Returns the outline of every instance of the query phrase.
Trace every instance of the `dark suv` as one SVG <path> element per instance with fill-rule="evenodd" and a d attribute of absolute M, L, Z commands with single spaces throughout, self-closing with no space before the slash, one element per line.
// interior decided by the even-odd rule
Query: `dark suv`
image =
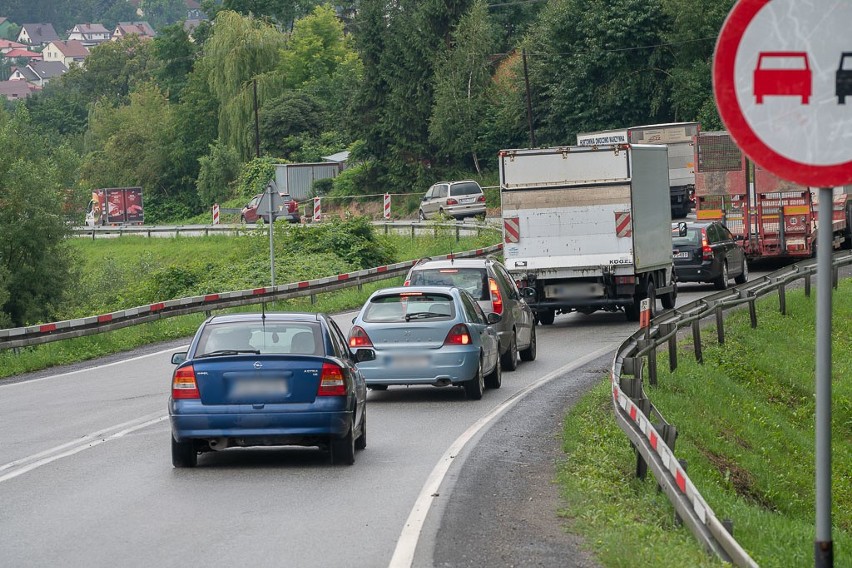
<path fill-rule="evenodd" d="M 463 289 L 470 293 L 486 314 L 493 312 L 502 316 L 501 321 L 494 325 L 498 334 L 502 368 L 511 371 L 517 367 L 518 354 L 523 361 L 533 361 L 536 357 L 536 342 L 534 314 L 531 309 L 521 297 L 514 281 L 501 263 L 495 259 L 488 258 L 440 260 L 423 259 L 410 269 L 405 281 L 405 286 L 455 286 Z"/>
<path fill-rule="evenodd" d="M 727 288 L 730 277 L 734 275 L 736 284 L 745 283 L 748 279 L 748 265 L 744 250 L 736 241 L 733 235 L 720 221 L 681 222 L 672 224 L 672 238 L 674 269 L 678 282 L 712 282 L 718 290 Z"/>

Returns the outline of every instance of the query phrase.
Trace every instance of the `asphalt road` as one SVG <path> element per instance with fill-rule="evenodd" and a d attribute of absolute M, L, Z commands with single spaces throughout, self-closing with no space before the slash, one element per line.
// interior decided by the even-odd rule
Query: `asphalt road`
<path fill-rule="evenodd" d="M 311 449 L 234 449 L 202 456 L 196 469 L 176 470 L 171 467 L 166 407 L 172 367 L 168 360 L 180 342 L 92 363 L 3 381 L 0 391 L 0 563 L 4 566 L 182 566 L 187 563 L 210 566 L 382 567 L 387 566 L 594 566 L 560 524 L 558 492 L 551 482 L 559 454 L 560 421 L 566 410 L 591 386 L 605 377 L 615 346 L 636 329 L 621 313 L 557 316 L 554 326 L 538 327 L 538 359 L 504 375 L 502 389 L 487 391 L 481 401 L 467 401 L 460 388 L 392 387 L 386 392 L 370 392 L 368 444 L 352 467 L 331 467 L 325 454 Z M 713 290 L 712 286 L 683 286 L 678 303 L 685 303 Z M 351 313 L 337 317 L 345 332 L 351 324 Z"/>

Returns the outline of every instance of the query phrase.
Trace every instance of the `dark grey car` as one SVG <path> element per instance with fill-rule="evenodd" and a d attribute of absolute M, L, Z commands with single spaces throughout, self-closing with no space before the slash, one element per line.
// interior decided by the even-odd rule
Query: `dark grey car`
<path fill-rule="evenodd" d="M 712 282 L 718 290 L 727 288 L 729 279 L 734 276 L 737 284 L 745 283 L 748 279 L 748 264 L 743 248 L 737 243 L 733 235 L 721 222 L 716 221 L 700 222 L 676 222 L 672 226 L 673 259 L 675 272 L 678 282 Z"/>
<path fill-rule="evenodd" d="M 499 260 L 488 258 L 441 260 L 423 259 L 409 271 L 405 282 L 405 286 L 456 286 L 469 292 L 486 314 L 493 312 L 502 315 L 501 321 L 494 325 L 498 335 L 502 369 L 511 371 L 517 367 L 518 355 L 522 361 L 533 361 L 536 357 L 536 343 L 534 314 L 520 294 L 514 281 Z"/>

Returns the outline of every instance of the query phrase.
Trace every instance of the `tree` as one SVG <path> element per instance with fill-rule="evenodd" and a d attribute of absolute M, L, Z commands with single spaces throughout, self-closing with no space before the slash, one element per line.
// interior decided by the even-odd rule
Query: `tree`
<path fill-rule="evenodd" d="M 63 78 L 64 84 L 77 89 L 92 101 L 105 98 L 115 102 L 126 100 L 130 92 L 140 83 L 147 81 L 150 75 L 149 63 L 152 57 L 153 43 L 148 40 L 143 40 L 135 35 L 129 35 L 116 42 L 105 42 L 93 48 L 81 67 L 72 68 Z"/>
<path fill-rule="evenodd" d="M 224 0 L 222 5 L 223 9 L 232 10 L 246 16 L 252 16 L 271 19 L 289 29 L 296 20 L 306 15 L 321 2 L 317 0 Z"/>
<path fill-rule="evenodd" d="M 323 119 L 321 107 L 308 93 L 299 91 L 289 91 L 283 95 L 265 104 L 260 115 L 260 139 L 265 154 L 269 154 L 287 159 L 291 158 L 289 154 L 301 148 L 302 144 L 296 141 L 306 137 L 317 137 L 323 129 Z"/>
<path fill-rule="evenodd" d="M 574 142 L 577 132 L 672 121 L 673 117 L 669 105 L 667 76 L 670 60 L 668 51 L 659 46 L 664 42 L 662 32 L 667 28 L 668 20 L 661 7 L 661 0 L 559 0 L 548 4 L 530 34 L 528 42 L 530 75 L 537 140 L 538 144 L 568 144 Z"/>
<path fill-rule="evenodd" d="M 200 199 L 204 205 L 209 205 L 229 199 L 233 196 L 233 184 L 240 172 L 240 162 L 238 154 L 230 147 L 218 142 L 211 145 L 209 154 L 199 158 L 200 168 L 197 183 L 197 187 Z"/>
<path fill-rule="evenodd" d="M 188 35 L 181 24 L 175 24 L 163 28 L 153 40 L 153 54 L 156 59 L 152 64 L 153 73 L 164 92 L 169 96 L 170 100 L 179 101 L 181 93 L 187 82 L 189 74 L 192 70 L 199 49 L 190 39 Z"/>
<path fill-rule="evenodd" d="M 22 326 L 52 319 L 57 312 L 73 279 L 73 256 L 66 242 L 69 230 L 62 215 L 60 192 L 63 172 L 54 160 L 52 147 L 48 140 L 34 133 L 26 108 L 20 104 L 12 117 L 0 110 L 0 145 L 5 148 L 4 158 L 0 163 L 0 313 L 0 325 Z"/>
<path fill-rule="evenodd" d="M 146 19 L 151 25 L 156 30 L 182 20 L 186 18 L 186 4 L 185 0 L 141 0 L 139 7 Z"/>
<path fill-rule="evenodd" d="M 487 6 L 484 0 L 477 0 L 468 13 L 463 16 L 452 35 L 452 43 L 443 53 L 439 54 L 435 74 L 435 100 L 429 127 L 431 140 L 452 158 L 461 159 L 467 155 L 471 155 L 477 173 L 482 174 L 477 153 L 483 149 L 482 140 L 485 135 L 485 114 L 488 107 L 487 92 L 491 84 L 491 69 L 490 58 L 496 36 L 495 29 L 489 18 Z"/>
<path fill-rule="evenodd" d="M 234 147 L 244 159 L 251 155 L 254 149 L 253 82 L 258 76 L 274 71 L 280 59 L 280 51 L 284 48 L 285 37 L 272 26 L 252 17 L 242 16 L 233 11 L 223 10 L 216 17 L 213 36 L 205 44 L 204 64 L 210 69 L 209 82 L 212 91 L 220 102 L 219 115 L 219 139 Z M 269 84 L 259 81 L 258 95 L 260 103 L 269 95 L 268 91 L 280 94 L 281 84 Z"/>

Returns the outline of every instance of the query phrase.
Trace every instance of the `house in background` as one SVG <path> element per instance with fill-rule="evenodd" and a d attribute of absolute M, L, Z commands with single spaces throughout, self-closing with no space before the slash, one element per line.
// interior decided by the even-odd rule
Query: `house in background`
<path fill-rule="evenodd" d="M 90 47 L 110 40 L 112 32 L 101 24 L 84 23 L 75 25 L 70 31 L 67 39 L 79 41 L 86 47 Z"/>
<path fill-rule="evenodd" d="M 13 49 L 25 49 L 26 45 L 13 41 L 5 39 L 0 39 L 0 53 L 5 54 Z"/>
<path fill-rule="evenodd" d="M 0 17 L 0 38 L 6 39 L 11 37 L 13 37 L 9 35 L 12 28 L 18 27 L 6 17 Z"/>
<path fill-rule="evenodd" d="M 41 47 L 45 46 L 52 41 L 59 40 L 60 38 L 50 23 L 28 23 L 23 25 L 17 39 L 18 43 L 23 43 L 32 47 Z"/>
<path fill-rule="evenodd" d="M 155 32 L 148 22 L 141 21 L 139 22 L 119 22 L 112 34 L 111 40 L 116 41 L 130 35 L 137 35 L 144 39 L 149 39 L 154 38 L 156 34 Z"/>
<path fill-rule="evenodd" d="M 22 58 L 26 59 L 30 61 L 40 61 L 44 58 L 41 53 L 30 51 L 26 49 L 22 48 L 13 48 L 2 55 L 8 59 L 18 59 Z"/>
<path fill-rule="evenodd" d="M 75 40 L 70 40 L 66 41 L 54 41 L 48 44 L 42 52 L 43 60 L 47 62 L 52 61 L 63 63 L 66 67 L 79 66 L 89 54 L 89 50 L 81 41 Z"/>
<path fill-rule="evenodd" d="M 17 80 L 8 80 L 6 81 L 0 81 L 0 95 L 10 101 L 14 101 L 24 99 L 30 96 L 31 94 L 39 89 L 25 81 Z"/>
<path fill-rule="evenodd" d="M 61 76 L 69 70 L 63 63 L 54 61 L 35 61 L 30 63 L 25 67 L 20 67 L 15 70 L 10 77 L 10 81 L 18 81 L 25 82 L 37 87 L 43 87 L 51 80 Z"/>

